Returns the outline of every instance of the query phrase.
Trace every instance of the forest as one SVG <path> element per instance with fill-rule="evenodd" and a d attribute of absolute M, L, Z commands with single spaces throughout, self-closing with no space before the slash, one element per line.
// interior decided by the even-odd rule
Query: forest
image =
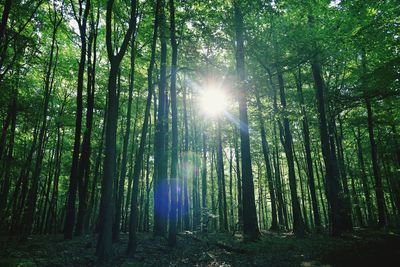
<path fill-rule="evenodd" d="M 395 266 L 400 260 L 400 6 L 397 0 L 369 1 L 355 0 L 0 0 L 0 266 Z"/>

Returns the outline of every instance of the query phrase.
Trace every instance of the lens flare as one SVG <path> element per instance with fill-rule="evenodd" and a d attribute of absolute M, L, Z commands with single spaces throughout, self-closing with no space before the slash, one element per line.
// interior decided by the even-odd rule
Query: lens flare
<path fill-rule="evenodd" d="M 208 116 L 215 117 L 221 114 L 226 110 L 227 106 L 227 98 L 223 90 L 211 88 L 201 91 L 200 96 L 200 101 L 199 103 L 201 108 L 203 112 L 207 114 Z"/>

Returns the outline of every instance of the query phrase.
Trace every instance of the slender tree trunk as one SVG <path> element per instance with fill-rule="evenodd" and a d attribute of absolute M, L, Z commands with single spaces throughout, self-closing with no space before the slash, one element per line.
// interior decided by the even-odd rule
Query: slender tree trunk
<path fill-rule="evenodd" d="M 166 65 L 167 55 L 166 30 L 165 7 L 164 9 L 165 1 L 161 0 L 160 9 L 160 33 L 161 51 L 160 55 L 161 59 L 160 66 L 160 79 L 158 89 L 159 89 L 158 104 L 158 115 L 156 123 L 155 138 L 155 162 L 157 162 L 154 167 L 157 168 L 156 180 L 154 182 L 154 236 L 164 236 L 167 230 L 168 214 L 168 190 L 167 167 L 167 163 L 165 162 L 166 150 L 166 136 L 167 132 L 165 126 L 167 120 L 166 111 L 166 92 L 167 88 Z"/>
<path fill-rule="evenodd" d="M 168 241 L 170 246 L 176 246 L 176 227 L 177 195 L 178 175 L 177 177 L 178 157 L 178 121 L 176 93 L 176 79 L 177 57 L 178 48 L 176 40 L 175 27 L 175 11 L 174 0 L 169 0 L 170 22 L 170 33 L 172 53 L 171 72 L 171 84 L 170 88 L 171 92 L 171 99 L 172 121 L 172 135 L 171 158 L 171 174 L 170 178 L 171 196 L 171 202 L 169 224 L 169 236 Z"/>
<path fill-rule="evenodd" d="M 363 227 L 364 227 L 363 217 L 362 216 L 361 207 L 357 191 L 355 181 L 355 177 L 353 172 L 351 169 L 350 161 L 347 159 L 346 159 L 349 172 L 349 175 L 351 180 L 351 184 L 352 196 L 354 204 L 355 214 L 357 220 L 358 226 Z"/>
<path fill-rule="evenodd" d="M 188 124 L 187 112 L 186 103 L 186 88 L 183 88 L 183 104 L 184 126 L 185 131 L 184 144 L 183 166 L 183 202 L 184 200 L 183 207 L 183 212 L 184 230 L 189 230 L 190 228 L 189 200 L 188 191 L 188 170 L 187 172 L 188 158 L 189 135 Z"/>
<path fill-rule="evenodd" d="M 299 180 L 300 189 L 301 197 L 302 212 L 304 220 L 304 224 L 305 230 L 308 232 L 310 230 L 308 217 L 307 214 L 307 210 L 305 202 L 306 200 L 306 193 L 304 187 L 304 180 L 301 172 L 301 168 L 299 160 L 294 150 L 293 156 L 294 154 L 294 159 L 296 164 Z"/>
<path fill-rule="evenodd" d="M 218 119 L 217 124 L 217 168 L 218 182 L 218 186 L 219 220 L 219 230 L 222 232 L 226 232 L 228 229 L 227 213 L 226 204 L 225 181 L 224 169 L 222 145 L 221 130 L 220 119 Z"/>
<path fill-rule="evenodd" d="M 98 190 L 96 190 L 98 182 L 98 178 L 100 171 L 101 160 L 102 160 L 104 148 L 104 139 L 106 126 L 107 114 L 105 111 L 104 114 L 102 129 L 100 137 L 99 146 L 98 146 L 96 159 L 94 171 L 93 175 L 93 179 L 91 189 L 91 194 L 89 204 L 89 212 L 88 217 L 91 218 L 93 224 L 95 224 L 96 212 L 96 205 L 97 201 Z M 106 112 L 108 104 L 108 103 L 106 101 L 105 110 Z"/>
<path fill-rule="evenodd" d="M 352 206 L 350 193 L 346 168 L 345 161 L 344 151 L 343 146 L 343 137 L 344 139 L 343 130 L 343 123 L 339 113 L 338 115 L 339 127 L 339 133 L 338 133 L 336 125 L 335 117 L 336 116 L 332 115 L 332 126 L 333 128 L 332 132 L 335 137 L 338 158 L 338 162 L 339 170 L 341 175 L 343 188 L 345 205 L 346 205 L 345 209 L 347 213 L 346 217 L 349 221 L 345 223 L 348 225 L 352 225 L 351 216 L 352 218 Z M 334 146 L 331 150 L 335 150 Z M 331 142 L 332 144 L 335 142 Z"/>
<path fill-rule="evenodd" d="M 10 103 L 8 108 L 7 110 L 7 114 L 5 120 L 3 121 L 3 125 L 1 134 L 0 139 L 0 160 L 2 160 L 3 156 L 3 152 L 5 147 L 6 141 L 7 131 L 11 121 L 12 113 L 12 103 Z"/>
<path fill-rule="evenodd" d="M 371 154 L 373 171 L 375 183 L 375 190 L 378 212 L 378 227 L 382 228 L 386 225 L 385 210 L 385 203 L 381 176 L 379 168 L 377 150 L 377 146 L 375 140 L 374 134 L 373 113 L 370 100 L 367 97 L 365 101 L 366 103 L 368 118 L 368 130 L 371 149 Z"/>
<path fill-rule="evenodd" d="M 211 186 L 211 206 L 212 216 L 210 216 L 212 220 L 212 229 L 215 231 L 217 228 L 216 211 L 215 190 L 214 171 L 215 155 L 214 151 L 215 149 L 213 145 L 211 155 L 211 168 L 210 172 Z"/>
<path fill-rule="evenodd" d="M 84 11 L 81 3 L 79 7 L 79 17 L 75 14 L 75 19 L 79 27 L 81 46 L 81 50 L 78 71 L 77 94 L 76 102 L 75 129 L 75 133 L 73 149 L 71 170 L 70 175 L 67 201 L 66 206 L 66 216 L 64 226 L 64 239 L 72 239 L 73 229 L 75 222 L 75 209 L 76 193 L 78 184 L 84 178 L 83 176 L 79 177 L 79 161 L 81 138 L 82 119 L 83 109 L 83 88 L 85 67 L 87 46 L 86 34 L 87 20 L 90 8 L 90 0 L 86 1 Z M 79 235 L 80 230 L 78 232 Z"/>
<path fill-rule="evenodd" d="M 138 185 L 140 173 L 145 147 L 145 143 L 150 115 L 151 103 L 153 92 L 153 72 L 155 61 L 156 44 L 159 21 L 159 15 L 161 0 L 157 0 L 154 12 L 154 18 L 153 37 L 151 47 L 151 56 L 149 66 L 147 72 L 148 92 L 145 110 L 145 115 L 142 128 L 140 143 L 135 161 L 133 177 L 133 189 L 130 209 L 131 211 L 129 225 L 129 237 L 127 251 L 128 256 L 132 257 L 136 250 L 137 246 L 137 237 L 136 232 L 138 217 Z M 147 197 L 145 211 L 146 216 L 148 219 L 149 199 L 149 194 L 150 186 L 148 182 L 148 177 L 149 173 L 148 166 L 148 162 L 147 160 L 146 189 Z"/>
<path fill-rule="evenodd" d="M 50 51 L 50 56 L 45 77 L 44 96 L 44 100 L 42 118 L 41 126 L 39 132 L 38 144 L 37 149 L 35 166 L 32 174 L 31 185 L 28 193 L 28 197 L 25 206 L 22 219 L 23 227 L 21 235 L 21 239 L 24 240 L 30 235 L 34 222 L 38 193 L 39 181 L 41 173 L 44 154 L 44 146 L 47 129 L 47 116 L 53 84 L 52 73 L 54 74 L 55 68 L 57 64 L 58 52 L 58 47 L 56 44 L 56 37 L 57 31 L 63 19 L 62 15 L 58 16 L 57 13 L 59 11 L 54 10 L 54 17 L 52 20 L 53 23 L 52 40 Z M 56 53 L 55 58 L 54 57 L 54 52 Z"/>
<path fill-rule="evenodd" d="M 302 122 L 302 129 L 305 149 L 305 153 L 307 166 L 307 171 L 308 183 L 310 191 L 312 205 L 312 209 L 314 218 L 315 225 L 318 231 L 321 226 L 321 221 L 318 207 L 318 203 L 317 198 L 315 186 L 314 175 L 311 150 L 309 125 L 307 112 L 306 112 L 303 93 L 302 86 L 301 74 L 301 70 L 299 67 L 299 74 L 296 80 L 297 89 L 299 96 L 299 100 L 301 107 L 301 112 L 303 117 Z"/>
<path fill-rule="evenodd" d="M 10 191 L 11 179 L 11 168 L 13 164 L 13 158 L 14 142 L 16 126 L 17 108 L 17 92 L 18 88 L 16 86 L 15 94 L 12 101 L 11 108 L 11 125 L 7 153 L 5 157 L 5 164 L 4 177 L 1 185 L 0 196 L 0 228 L 3 223 L 6 216 L 6 209 L 9 191 Z M 16 85 L 18 86 L 18 80 Z M 2 174 L 0 173 L 0 179 Z"/>
<path fill-rule="evenodd" d="M 233 198 L 234 200 L 233 189 L 233 153 L 232 146 L 230 146 L 229 153 L 229 194 L 230 200 L 229 198 L 230 214 L 230 219 L 229 221 L 230 225 L 230 229 L 231 231 L 235 229 L 234 226 L 234 205 Z M 206 188 L 207 184 L 203 185 L 203 188 Z M 204 183 L 206 183 L 206 179 L 204 179 Z M 203 163 L 206 164 L 206 162 Z M 203 194 L 206 195 L 206 194 L 207 193 Z M 206 200 L 203 201 L 206 202 Z M 204 142 L 205 144 L 205 139 Z"/>
<path fill-rule="evenodd" d="M 359 165 L 361 182 L 362 182 L 363 192 L 365 197 L 367 209 L 367 218 L 368 224 L 370 227 L 373 223 L 374 219 L 374 215 L 372 207 L 372 201 L 369 187 L 368 178 L 366 171 L 361 142 L 361 134 L 359 126 L 357 129 L 357 133 L 355 133 L 355 137 L 357 145 L 358 165 Z"/>
<path fill-rule="evenodd" d="M 243 208 L 242 195 L 243 197 L 242 190 L 242 182 L 240 168 L 240 162 L 239 151 L 238 138 L 236 129 L 234 129 L 234 146 L 235 152 L 236 168 L 237 188 L 238 211 L 238 230 L 242 230 L 243 226 Z"/>
<path fill-rule="evenodd" d="M 297 194 L 297 185 L 296 180 L 293 153 L 293 140 L 287 116 L 284 116 L 283 120 L 283 124 L 284 128 L 283 130 L 284 136 L 282 145 L 284 146 L 287 160 L 288 168 L 289 184 L 290 188 L 292 209 L 293 217 L 293 229 L 294 233 L 298 236 L 304 236 L 305 232 L 304 222 L 301 213 L 300 205 Z M 287 108 L 285 91 L 284 86 L 283 76 L 280 70 L 278 68 L 278 78 L 280 95 L 281 105 L 285 113 Z M 280 127 L 281 133 L 282 135 L 282 127 Z"/>
<path fill-rule="evenodd" d="M 136 26 L 136 0 L 131 0 L 131 12 L 130 16 L 129 27 L 124 37 L 118 53 L 114 55 L 112 44 L 112 12 L 114 0 L 107 0 L 106 25 L 106 45 L 108 57 L 111 65 L 108 81 L 108 97 L 107 118 L 106 131 L 105 135 L 106 139 L 105 146 L 104 171 L 101 190 L 100 212 L 99 221 L 99 233 L 96 251 L 97 256 L 101 259 L 108 259 L 112 253 L 112 214 L 113 200 L 112 196 L 113 188 L 113 180 L 115 176 L 116 164 L 116 136 L 118 112 L 118 101 L 116 93 L 117 81 L 119 66 L 126 51 L 133 32 Z"/>
<path fill-rule="evenodd" d="M 273 178 L 269 153 L 269 145 L 266 136 L 264 121 L 262 117 L 262 108 L 259 93 L 256 89 L 256 101 L 257 107 L 260 126 L 260 131 L 262 144 L 262 148 L 267 175 L 267 178 L 269 193 L 271 200 L 271 214 L 272 220 L 270 230 L 272 231 L 276 231 L 280 228 L 278 226 L 276 198 L 274 189 Z"/>
<path fill-rule="evenodd" d="M 11 234 L 16 234 L 20 230 L 21 226 L 21 217 L 23 209 L 28 188 L 28 178 L 31 168 L 33 156 L 36 148 L 36 144 L 38 139 L 37 134 L 39 131 L 39 123 L 36 123 L 33 133 L 33 140 L 27 157 L 24 163 L 25 167 L 21 169 L 20 175 L 15 188 L 12 199 L 12 216 L 10 230 Z"/>
<path fill-rule="evenodd" d="M 346 210 L 340 180 L 340 175 L 338 169 L 336 158 L 333 151 L 330 148 L 330 143 L 326 117 L 325 98 L 325 87 L 318 59 L 314 58 L 311 65 L 316 91 L 316 96 L 318 107 L 321 143 L 322 147 L 322 151 L 326 172 L 326 177 L 328 192 L 328 199 L 330 210 L 331 234 L 334 236 L 338 236 L 344 231 L 351 230 L 351 226 L 347 225 L 346 224 L 348 214 Z"/>
<path fill-rule="evenodd" d="M 245 79 L 244 62 L 243 15 L 238 0 L 234 0 L 234 18 L 236 38 L 236 69 L 239 80 L 239 95 L 238 99 L 239 105 L 240 132 L 241 146 L 242 174 L 243 192 L 243 229 L 246 240 L 255 240 L 259 238 L 260 234 L 258 227 L 254 191 L 254 187 L 252 171 L 250 148 L 249 132 L 248 123 L 247 104 L 245 88 L 243 88 Z"/>
<path fill-rule="evenodd" d="M 81 156 L 79 164 L 78 176 L 79 202 L 78 213 L 75 234 L 78 236 L 84 232 L 84 225 L 87 215 L 87 204 L 90 169 L 91 143 L 91 138 L 93 119 L 94 102 L 95 84 L 95 75 L 96 53 L 96 40 L 98 24 L 98 16 L 97 19 L 97 25 L 95 30 L 94 23 L 93 13 L 92 15 L 91 22 L 91 29 L 88 42 L 87 77 L 87 100 L 86 123 L 86 128 L 83 137 L 81 152 Z M 92 48 L 93 44 L 93 62 L 91 58 Z"/>
<path fill-rule="evenodd" d="M 116 213 L 115 218 L 115 227 L 113 227 L 113 241 L 115 242 L 119 240 L 120 226 L 121 222 L 122 206 L 124 198 L 125 179 L 126 173 L 128 153 L 128 144 L 130 139 L 131 125 L 131 116 L 133 93 L 134 83 L 135 61 L 135 34 L 133 32 L 131 42 L 131 52 L 130 65 L 131 69 L 130 74 L 130 81 L 129 85 L 127 114 L 126 115 L 127 119 L 123 143 L 123 150 L 122 155 L 120 176 L 119 183 L 119 187 L 117 201 Z"/>

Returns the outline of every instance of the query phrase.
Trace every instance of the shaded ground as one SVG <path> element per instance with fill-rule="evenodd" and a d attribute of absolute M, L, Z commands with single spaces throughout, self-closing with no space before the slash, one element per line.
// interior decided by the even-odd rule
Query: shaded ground
<path fill-rule="evenodd" d="M 115 256 L 110 262 L 100 264 L 95 257 L 95 239 L 93 235 L 72 240 L 64 241 L 61 235 L 45 236 L 34 236 L 25 243 L 16 242 L 4 237 L 0 238 L 0 266 L 120 266 L 124 267 L 135 266 L 276 266 L 400 266 L 400 234 L 391 231 L 379 232 L 362 230 L 345 236 L 341 238 L 331 238 L 320 236 L 311 236 L 302 239 L 286 234 L 278 234 L 264 233 L 260 241 L 252 243 L 243 243 L 239 235 L 233 236 L 225 234 L 211 234 L 205 235 L 193 233 L 183 233 L 178 236 L 178 246 L 174 249 L 168 248 L 165 238 L 153 238 L 151 234 L 139 234 L 139 240 L 138 251 L 133 259 L 127 259 L 124 254 L 127 241 L 127 235 L 122 235 L 121 242 L 115 245 Z"/>

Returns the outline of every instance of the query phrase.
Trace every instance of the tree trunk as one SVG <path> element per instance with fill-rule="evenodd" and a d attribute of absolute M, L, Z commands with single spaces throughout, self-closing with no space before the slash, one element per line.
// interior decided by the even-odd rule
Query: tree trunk
<path fill-rule="evenodd" d="M 129 27 L 124 37 L 118 53 L 114 55 L 112 44 L 112 12 L 114 0 L 107 0 L 106 27 L 106 45 L 108 57 L 111 65 L 108 81 L 108 96 L 107 119 L 105 138 L 105 144 L 104 173 L 102 182 L 99 221 L 99 233 L 96 251 L 98 257 L 103 260 L 109 259 L 112 253 L 112 214 L 113 200 L 112 196 L 113 188 L 113 180 L 115 176 L 116 164 L 116 138 L 118 111 L 118 101 L 116 93 L 117 81 L 117 76 L 120 63 L 126 51 L 133 32 L 136 26 L 136 0 L 131 0 L 131 12 L 130 16 Z"/>
<path fill-rule="evenodd" d="M 137 237 L 136 232 L 138 221 L 138 193 L 139 179 L 146 142 L 145 144 L 146 138 L 150 116 L 150 112 L 152 96 L 153 92 L 153 72 L 155 61 L 156 44 L 157 40 L 157 36 L 159 21 L 159 14 L 161 2 L 160 0 L 157 0 L 155 9 L 154 14 L 155 19 L 154 23 L 152 44 L 151 47 L 151 57 L 149 65 L 147 72 L 148 92 L 145 110 L 145 115 L 142 128 L 140 143 L 136 157 L 134 166 L 133 179 L 133 189 L 130 209 L 131 209 L 129 225 L 129 237 L 127 251 L 128 256 L 132 257 L 136 250 L 137 246 Z M 147 197 L 145 211 L 146 215 L 148 213 L 149 197 L 149 189 L 150 187 L 148 183 L 148 163 L 147 161 L 146 185 Z"/>
<path fill-rule="evenodd" d="M 283 121 L 284 130 L 283 128 L 284 141 L 282 145 L 284 146 L 287 160 L 289 181 L 293 218 L 293 230 L 296 236 L 304 236 L 305 232 L 304 223 L 301 213 L 300 205 L 299 200 L 297 194 L 297 185 L 296 180 L 293 153 L 293 140 L 287 116 L 284 116 Z M 285 91 L 284 86 L 283 76 L 280 70 L 278 68 L 277 72 L 278 76 L 279 88 L 281 104 L 285 114 L 287 107 Z M 281 133 L 282 135 L 282 127 L 280 127 Z"/>
<path fill-rule="evenodd" d="M 271 214 L 272 220 L 270 230 L 272 231 L 276 231 L 280 228 L 278 226 L 276 198 L 274 189 L 273 178 L 269 153 L 269 146 L 268 142 L 266 138 L 266 133 L 265 129 L 264 120 L 262 116 L 262 108 L 259 93 L 257 89 L 255 93 L 256 95 L 256 102 L 258 114 L 258 117 L 260 125 L 260 131 L 262 147 L 263 154 L 266 170 L 269 194 L 271 199 Z"/>
<path fill-rule="evenodd" d="M 371 149 L 371 154 L 373 171 L 375 183 L 375 190 L 378 212 L 378 227 L 381 228 L 386 225 L 385 212 L 385 204 L 383 188 L 382 181 L 379 168 L 377 150 L 377 146 L 375 140 L 374 134 L 373 113 L 369 97 L 365 99 L 368 117 L 367 119 L 368 125 L 368 130 Z"/>
<path fill-rule="evenodd" d="M 238 213 L 238 230 L 242 230 L 243 226 L 243 206 L 242 195 L 243 197 L 242 190 L 242 181 L 240 169 L 240 160 L 239 153 L 238 138 L 236 128 L 234 130 L 234 147 L 235 151 L 236 171 L 237 185 L 237 189 Z"/>
<path fill-rule="evenodd" d="M 311 150 L 309 125 L 307 112 L 306 112 L 303 93 L 302 86 L 301 74 L 301 70 L 299 67 L 299 74 L 296 78 L 296 83 L 297 89 L 299 96 L 299 100 L 301 107 L 301 112 L 303 117 L 302 122 L 302 129 L 304 142 L 307 170 L 308 183 L 310 191 L 312 206 L 313 213 L 315 225 L 318 231 L 321 226 L 321 221 L 318 207 L 318 203 L 315 186 L 314 175 Z"/>
<path fill-rule="evenodd" d="M 186 99 L 186 88 L 183 88 L 183 104 L 184 126 L 185 132 L 184 137 L 184 145 L 183 166 L 183 202 L 184 200 L 183 207 L 183 212 L 184 230 L 188 230 L 190 229 L 189 206 L 189 201 L 187 179 L 188 181 L 188 172 L 186 167 L 188 163 L 188 151 L 189 141 L 188 120 L 187 116 Z"/>
<path fill-rule="evenodd" d="M 175 26 L 175 11 L 174 0 L 169 0 L 170 22 L 170 35 L 172 52 L 171 73 L 171 83 L 170 87 L 171 93 L 172 126 L 172 135 L 171 158 L 171 174 L 170 178 L 171 196 L 171 204 L 169 218 L 169 231 L 168 242 L 170 246 L 176 246 L 176 227 L 177 195 L 178 175 L 177 177 L 178 157 L 178 124 L 177 103 L 176 96 L 177 98 L 176 87 L 176 79 L 177 57 L 177 52 L 178 46 L 176 41 Z"/>
<path fill-rule="evenodd" d="M 76 194 L 78 183 L 84 178 L 83 176 L 79 177 L 79 161 L 81 134 L 82 123 L 83 103 L 83 87 L 86 57 L 87 45 L 86 34 L 87 20 L 90 8 L 90 0 L 85 3 L 85 10 L 80 3 L 79 12 L 79 17 L 75 14 L 75 19 L 79 27 L 81 46 L 81 50 L 78 71 L 77 94 L 76 102 L 75 129 L 75 133 L 73 149 L 71 170 L 70 175 L 68 191 L 68 196 L 66 206 L 66 216 L 64 226 L 64 239 L 72 239 L 73 229 L 75 222 L 75 208 Z M 78 232 L 79 235 L 80 230 Z"/>
<path fill-rule="evenodd" d="M 320 66 L 317 59 L 314 58 L 311 65 L 316 91 L 316 97 L 318 106 L 320 133 L 322 151 L 326 172 L 326 177 L 328 192 L 328 199 L 330 210 L 331 234 L 334 236 L 338 236 L 344 231 L 351 230 L 351 226 L 346 225 L 346 216 L 348 216 L 345 206 L 340 180 L 336 157 L 333 153 L 335 152 L 330 149 L 330 144 L 329 135 L 326 118 L 325 97 L 325 87 Z"/>
<path fill-rule="evenodd" d="M 17 106 L 17 100 L 18 80 L 16 86 L 15 94 L 12 101 L 11 108 L 11 125 L 8 145 L 7 154 L 4 161 L 5 165 L 4 176 L 1 186 L 0 195 L 0 228 L 3 223 L 6 216 L 7 211 L 6 211 L 8 196 L 10 190 L 11 180 L 11 168 L 13 164 L 13 156 L 15 132 L 16 128 Z M 2 174 L 0 173 L 0 179 Z"/>
<path fill-rule="evenodd" d="M 236 38 L 236 69 L 240 83 L 238 87 L 239 95 L 238 99 L 239 105 L 240 134 L 241 144 L 242 175 L 243 193 L 243 229 L 246 240 L 255 240 L 259 238 L 260 234 L 258 227 L 254 191 L 254 187 L 251 161 L 250 146 L 248 122 L 247 105 L 246 95 L 244 85 L 245 80 L 244 61 L 244 49 L 243 26 L 243 15 L 238 0 L 234 0 L 234 18 Z"/>
<path fill-rule="evenodd" d="M 224 179 L 225 181 L 224 169 L 222 145 L 220 118 L 218 118 L 217 125 L 217 166 L 218 186 L 218 190 L 219 224 L 219 230 L 222 232 L 226 232 L 228 229 L 227 213 L 226 206 L 226 201 L 225 184 Z"/>
<path fill-rule="evenodd" d="M 161 52 L 160 73 L 158 104 L 158 115 L 156 123 L 155 138 L 155 164 L 154 166 L 157 170 L 156 180 L 154 182 L 154 236 L 164 236 L 167 230 L 168 208 L 168 189 L 167 168 L 167 164 L 165 160 L 166 152 L 166 139 L 165 137 L 167 133 L 165 126 L 167 120 L 166 113 L 166 92 L 167 88 L 166 65 L 167 55 L 166 30 L 165 8 L 164 7 L 165 2 L 161 0 L 160 9 L 160 30 Z"/>
<path fill-rule="evenodd" d="M 354 133 L 357 145 L 357 149 L 358 163 L 360 171 L 360 176 L 361 180 L 367 208 L 367 218 L 368 224 L 370 227 L 373 223 L 374 219 L 374 215 L 372 207 L 372 203 L 367 174 L 364 160 L 361 142 L 361 134 L 359 126 L 356 133 Z"/>
<path fill-rule="evenodd" d="M 50 56 L 45 77 L 44 94 L 44 100 L 42 118 L 41 126 L 39 132 L 38 144 L 37 149 L 35 166 L 32 174 L 31 185 L 29 191 L 22 218 L 23 228 L 21 235 L 21 239 L 24 240 L 30 235 L 34 222 L 35 211 L 36 211 L 37 194 L 41 172 L 44 153 L 44 146 L 47 129 L 47 116 L 53 84 L 52 73 L 54 74 L 55 68 L 57 64 L 58 52 L 58 47 L 56 44 L 56 37 L 57 31 L 63 19 L 62 15 L 58 18 L 56 9 L 54 11 L 54 19 L 52 20 L 53 24 L 52 41 L 50 51 Z M 56 50 L 55 61 L 54 58 L 54 50 Z"/>
<path fill-rule="evenodd" d="M 131 49 L 130 68 L 131 66 L 130 77 L 129 90 L 128 94 L 127 113 L 126 115 L 127 119 L 123 143 L 123 147 L 121 165 L 117 202 L 115 220 L 113 230 L 113 241 L 115 242 L 119 240 L 120 226 L 121 222 L 122 206 L 124 198 L 125 179 L 126 173 L 128 153 L 128 144 L 130 139 L 131 125 L 131 116 L 133 93 L 134 83 L 135 61 L 135 33 L 133 33 L 131 40 Z"/>
<path fill-rule="evenodd" d="M 95 29 L 94 24 L 94 20 L 92 16 L 91 27 L 91 31 L 89 35 L 88 50 L 88 57 L 87 64 L 88 62 L 87 73 L 87 100 L 86 123 L 86 127 L 83 138 L 82 144 L 81 155 L 78 174 L 79 203 L 77 220 L 75 233 L 78 236 L 88 229 L 84 229 L 84 223 L 87 217 L 87 207 L 88 191 L 90 172 L 91 141 L 91 137 L 93 120 L 94 101 L 95 85 L 95 75 L 96 53 L 97 30 L 99 18 L 97 16 L 97 25 Z M 91 58 L 92 46 L 93 44 L 93 62 Z"/>

